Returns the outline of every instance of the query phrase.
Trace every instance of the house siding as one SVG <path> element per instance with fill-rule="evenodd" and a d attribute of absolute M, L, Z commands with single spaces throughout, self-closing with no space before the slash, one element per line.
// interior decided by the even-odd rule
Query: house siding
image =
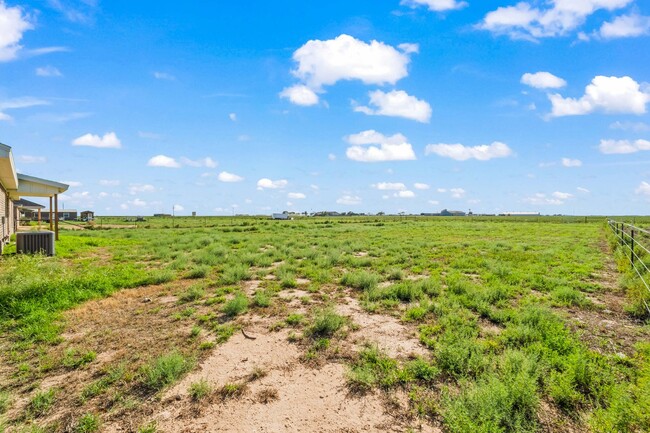
<path fill-rule="evenodd" d="M 15 219 L 13 203 L 10 199 L 6 190 L 3 185 L 0 184 L 0 247 L 9 241 L 10 236 L 15 232 Z"/>

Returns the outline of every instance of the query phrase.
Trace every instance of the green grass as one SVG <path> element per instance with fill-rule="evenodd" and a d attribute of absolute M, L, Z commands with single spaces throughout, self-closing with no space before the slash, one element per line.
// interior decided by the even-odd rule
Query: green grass
<path fill-rule="evenodd" d="M 32 417 L 40 417 L 46 415 L 52 408 L 55 402 L 56 398 L 56 389 L 48 389 L 50 390 L 37 392 L 34 397 L 30 400 L 27 411 L 28 415 Z"/>
<path fill-rule="evenodd" d="M 249 301 L 245 294 L 241 293 L 237 293 L 234 298 L 229 301 L 223 306 L 222 310 L 226 315 L 230 317 L 234 317 L 243 313 L 247 311 L 249 306 Z"/>
<path fill-rule="evenodd" d="M 101 421 L 98 415 L 91 413 L 86 413 L 80 417 L 74 429 L 74 433 L 92 433 L 96 432 L 100 429 Z"/>
<path fill-rule="evenodd" d="M 179 353 L 173 352 L 154 359 L 147 365 L 142 368 L 142 382 L 145 387 L 153 391 L 158 391 L 174 383 L 193 367 L 194 362 Z"/>
<path fill-rule="evenodd" d="M 313 319 L 306 332 L 308 336 L 315 339 L 325 337 L 331 337 L 348 322 L 345 317 L 339 315 L 331 308 L 326 308 L 317 311 Z"/>
<path fill-rule="evenodd" d="M 209 383 L 205 379 L 201 379 L 201 380 L 197 382 L 193 382 L 188 389 L 188 393 L 190 397 L 193 401 L 200 401 L 208 397 L 211 392 L 212 392 L 212 388 Z"/>

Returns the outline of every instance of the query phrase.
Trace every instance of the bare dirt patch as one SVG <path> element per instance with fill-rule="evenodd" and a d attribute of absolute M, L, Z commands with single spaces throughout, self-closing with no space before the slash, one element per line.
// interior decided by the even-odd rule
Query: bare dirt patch
<path fill-rule="evenodd" d="M 428 352 L 419 341 L 416 331 L 407 327 L 394 317 L 380 314 L 370 314 L 363 310 L 356 299 L 349 297 L 343 299 L 343 303 L 337 305 L 336 309 L 339 314 L 348 316 L 359 328 L 351 333 L 350 340 L 357 345 L 362 345 L 366 343 L 376 344 L 391 357 L 428 356 Z"/>

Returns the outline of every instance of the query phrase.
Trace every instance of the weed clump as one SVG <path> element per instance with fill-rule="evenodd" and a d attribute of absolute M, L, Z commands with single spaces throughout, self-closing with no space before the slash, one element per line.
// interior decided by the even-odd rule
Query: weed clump
<path fill-rule="evenodd" d="M 200 401 L 206 398 L 212 391 L 212 386 L 208 383 L 206 379 L 202 379 L 199 381 L 191 384 L 188 390 L 189 395 L 192 400 L 196 402 Z"/>
<path fill-rule="evenodd" d="M 333 336 L 348 320 L 344 317 L 339 315 L 331 308 L 328 308 L 317 311 L 312 323 L 306 331 L 306 334 L 312 338 L 316 339 L 320 338 Z"/>
<path fill-rule="evenodd" d="M 358 272 L 352 272 L 344 274 L 341 280 L 341 284 L 350 287 L 357 289 L 366 291 L 375 288 L 378 284 L 381 278 L 376 274 L 364 271 Z"/>
<path fill-rule="evenodd" d="M 230 317 L 234 317 L 247 311 L 249 305 L 249 301 L 247 297 L 242 293 L 237 293 L 234 298 L 229 301 L 224 305 L 222 310 L 226 315 Z"/>
<path fill-rule="evenodd" d="M 144 385 L 149 389 L 153 391 L 158 391 L 172 384 L 193 367 L 193 362 L 177 352 L 174 352 L 169 354 L 160 356 L 147 365 L 142 368 L 142 380 Z"/>

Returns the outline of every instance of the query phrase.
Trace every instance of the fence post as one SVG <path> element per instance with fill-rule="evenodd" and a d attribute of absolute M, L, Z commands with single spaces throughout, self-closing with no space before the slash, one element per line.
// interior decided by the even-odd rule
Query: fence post
<path fill-rule="evenodd" d="M 630 257 L 631 263 L 634 267 L 634 257 L 635 259 L 634 244 L 635 243 L 634 236 L 635 232 L 632 228 L 631 230 L 631 241 L 630 246 L 631 250 Z"/>

